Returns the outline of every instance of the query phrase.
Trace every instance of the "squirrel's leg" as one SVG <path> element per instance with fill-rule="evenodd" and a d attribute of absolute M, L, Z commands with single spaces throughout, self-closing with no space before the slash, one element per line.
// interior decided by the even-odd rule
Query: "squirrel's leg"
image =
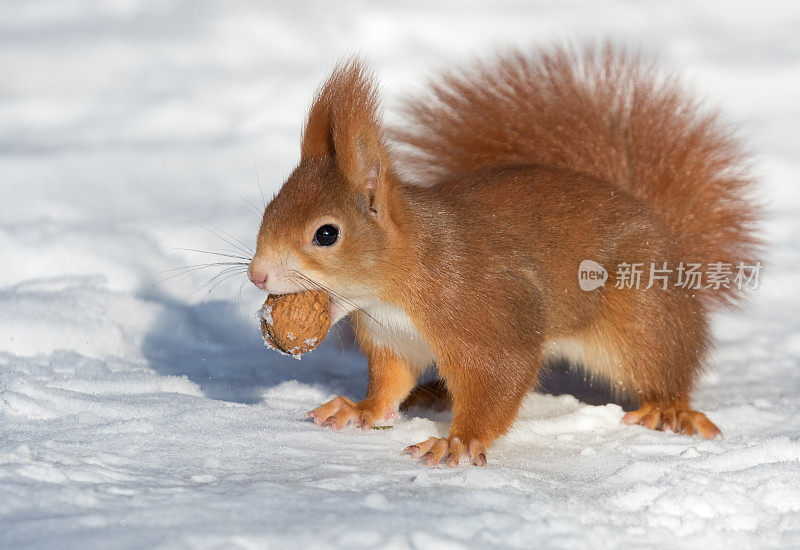
<path fill-rule="evenodd" d="M 678 433 L 712 439 L 721 433 L 718 427 L 702 413 L 691 408 L 689 399 L 696 377 L 702 369 L 702 362 L 709 342 L 707 314 L 694 299 L 681 292 L 669 290 L 633 290 L 608 294 L 610 307 L 606 308 L 602 321 L 596 324 L 594 336 L 586 340 L 596 353 L 588 353 L 586 367 L 621 383 L 624 388 L 639 401 L 639 409 L 626 414 L 621 421 L 627 424 L 637 424 L 655 430 L 670 430 Z"/>
<path fill-rule="evenodd" d="M 481 362 L 473 356 L 469 362 L 469 367 L 455 368 L 449 365 L 440 365 L 439 369 L 446 381 L 453 402 L 453 419 L 448 438 L 430 438 L 423 442 L 408 447 L 404 450 L 416 458 L 421 458 L 429 468 L 443 461 L 450 467 L 456 467 L 463 456 L 468 456 L 475 465 L 482 466 L 486 464 L 486 447 L 509 428 L 517 415 L 521 403 L 532 383 L 539 361 L 532 361 L 530 365 L 507 356 L 505 361 L 498 357 Z M 497 362 L 502 362 L 502 367 L 498 368 Z"/>
<path fill-rule="evenodd" d="M 700 333 L 683 333 L 692 336 L 681 337 L 677 333 L 673 335 L 673 345 L 671 350 L 659 359 L 648 357 L 644 360 L 652 360 L 649 376 L 640 375 L 629 384 L 634 393 L 639 399 L 639 409 L 628 413 L 623 417 L 622 422 L 626 424 L 638 424 L 650 429 L 663 431 L 667 430 L 686 435 L 697 435 L 706 439 L 713 439 L 722 433 L 720 429 L 703 413 L 692 408 L 689 399 L 695 376 L 701 369 L 701 358 L 696 347 L 703 347 L 705 343 L 699 343 Z M 663 333 L 658 336 L 654 334 L 651 338 L 663 337 Z"/>
<path fill-rule="evenodd" d="M 317 425 L 326 425 L 338 431 L 350 423 L 357 423 L 363 428 L 369 428 L 382 419 L 393 417 L 397 412 L 400 403 L 415 385 L 419 372 L 411 367 L 402 359 L 386 348 L 375 348 L 369 345 L 362 345 L 368 360 L 369 379 L 366 399 L 356 403 L 346 397 L 340 396 L 308 412 L 306 418 L 312 418 Z"/>

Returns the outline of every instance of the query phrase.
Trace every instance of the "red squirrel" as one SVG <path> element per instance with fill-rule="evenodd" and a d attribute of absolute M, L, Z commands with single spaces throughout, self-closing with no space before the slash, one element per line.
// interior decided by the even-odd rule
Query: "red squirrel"
<path fill-rule="evenodd" d="M 486 464 L 486 448 L 512 425 L 521 403 L 549 358 L 565 358 L 639 403 L 639 409 L 624 415 L 623 422 L 712 439 L 721 432 L 702 412 L 692 409 L 689 400 L 711 342 L 709 315 L 715 308 L 738 304 L 742 293 L 735 287 L 682 287 L 674 272 L 661 285 L 622 286 L 613 272 L 618 265 L 751 264 L 757 259 L 759 210 L 749 195 L 754 183 L 747 171 L 748 156 L 730 130 L 684 91 L 678 81 L 611 44 L 592 48 L 505 52 L 488 61 L 438 75 L 426 94 L 407 100 L 404 125 L 384 133 L 377 88 L 367 66 L 357 58 L 340 63 L 316 93 L 302 134 L 300 163 L 265 210 L 248 276 L 260 288 L 275 295 L 315 288 L 331 293 L 334 321 L 348 316 L 369 365 L 367 398 L 357 402 L 340 396 L 309 412 L 315 423 L 338 429 L 354 423 L 366 428 L 395 413 L 428 367 L 435 365 L 452 403 L 453 415 L 449 435 L 411 445 L 405 450 L 428 465 Z M 588 259 L 610 271 L 608 282 L 589 292 L 579 287 L 579 265 Z"/>

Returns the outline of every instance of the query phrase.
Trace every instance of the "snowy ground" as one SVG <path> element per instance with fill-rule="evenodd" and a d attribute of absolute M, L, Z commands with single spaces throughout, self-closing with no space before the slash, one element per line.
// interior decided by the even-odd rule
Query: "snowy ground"
<path fill-rule="evenodd" d="M 441 548 L 477 547 L 618 548 L 627 547 L 764 548 L 800 546 L 800 226 L 800 101 L 800 3 L 787 2 L 515 2 L 309 3 L 101 0 L 85 1 L 0 1 L 0 504 L 0 547 L 115 548 L 142 547 L 345 547 Z M 751 139 L 772 214 L 767 228 L 772 245 L 760 290 L 747 310 L 717 319 L 718 346 L 695 401 L 722 428 L 726 439 L 712 442 L 621 426 L 619 405 L 588 405 L 569 395 L 531 395 L 514 430 L 491 449 L 488 467 L 426 470 L 399 450 L 447 428 L 447 415 L 409 415 L 385 431 L 332 433 L 301 420 L 303 412 L 338 392 L 357 397 L 365 390 L 364 363 L 343 333 L 299 363 L 263 349 L 253 315 L 262 297 L 236 276 L 209 295 L 195 290 L 215 272 L 192 272 L 155 286 L 177 267 L 209 261 L 205 256 L 175 248 L 226 249 L 254 242 L 258 219 L 246 201 L 261 205 L 255 167 L 265 193 L 272 194 L 298 158 L 298 127 L 314 86 L 341 54 L 364 51 L 382 75 L 389 102 L 415 86 L 430 69 L 503 44 L 609 36 L 685 67 L 701 91 L 723 104 Z M 551 387 L 592 393 L 573 376 L 564 373 L 550 380 Z M 195 223 L 230 233 L 227 244 Z"/>

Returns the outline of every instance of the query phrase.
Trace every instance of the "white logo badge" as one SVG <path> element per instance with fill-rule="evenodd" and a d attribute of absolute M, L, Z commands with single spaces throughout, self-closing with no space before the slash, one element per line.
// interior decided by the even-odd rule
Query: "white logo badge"
<path fill-rule="evenodd" d="M 598 263 L 591 260 L 585 260 L 580 263 L 578 273 L 578 280 L 580 288 L 584 291 L 592 291 L 604 285 L 608 278 L 608 273 L 604 267 Z"/>

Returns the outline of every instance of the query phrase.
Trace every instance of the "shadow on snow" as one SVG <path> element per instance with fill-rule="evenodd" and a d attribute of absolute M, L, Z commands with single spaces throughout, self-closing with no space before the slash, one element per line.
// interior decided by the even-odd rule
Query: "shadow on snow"
<path fill-rule="evenodd" d="M 146 298 L 163 304 L 165 312 L 148 333 L 143 344 L 144 353 L 153 369 L 162 374 L 186 377 L 199 386 L 208 398 L 250 404 L 260 402 L 265 390 L 286 381 L 295 381 L 319 387 L 325 391 L 360 399 L 366 392 L 366 362 L 355 344 L 349 327 L 341 322 L 333 328 L 323 344 L 300 361 L 265 348 L 255 316 L 245 317 L 231 301 L 210 301 L 198 304 L 187 304 L 152 295 Z M 633 403 L 614 395 L 607 383 L 589 380 L 580 368 L 571 367 L 567 362 L 559 361 L 545 366 L 540 375 L 541 391 L 555 395 L 570 394 L 587 404 L 598 405 L 616 403 L 629 410 Z M 436 374 L 429 372 L 424 378 L 429 379 Z"/>

